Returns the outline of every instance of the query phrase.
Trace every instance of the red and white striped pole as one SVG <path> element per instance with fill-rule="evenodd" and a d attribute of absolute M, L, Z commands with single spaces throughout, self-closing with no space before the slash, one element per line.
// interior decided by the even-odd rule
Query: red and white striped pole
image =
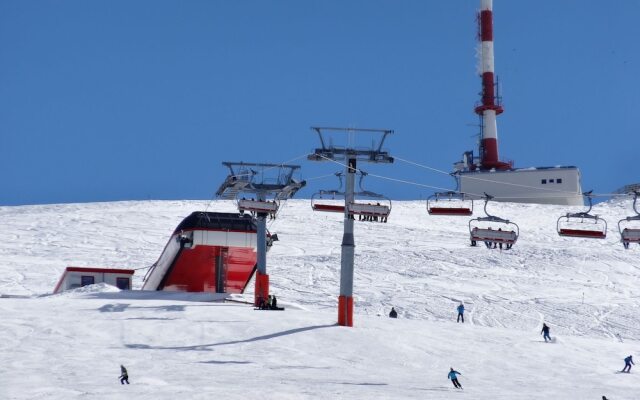
<path fill-rule="evenodd" d="M 475 113 L 482 116 L 482 123 L 483 127 L 482 142 L 481 169 L 497 169 L 502 170 L 511 168 L 509 164 L 499 161 L 496 116 L 504 111 L 502 106 L 496 103 L 494 72 L 493 22 L 492 9 L 492 0 L 481 0 L 481 8 L 479 17 L 481 48 L 481 65 L 480 67 L 482 79 L 482 104 L 475 109 Z"/>

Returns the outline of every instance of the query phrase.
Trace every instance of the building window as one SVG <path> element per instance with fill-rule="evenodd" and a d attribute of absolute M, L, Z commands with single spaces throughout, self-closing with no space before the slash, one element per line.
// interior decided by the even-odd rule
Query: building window
<path fill-rule="evenodd" d="M 562 179 L 561 178 L 557 178 L 559 179 L 556 179 L 556 183 L 561 184 L 562 183 Z"/>
<path fill-rule="evenodd" d="M 549 183 L 554 183 L 554 179 L 549 179 Z"/>
<path fill-rule="evenodd" d="M 94 284 L 95 282 L 95 277 L 93 276 L 81 276 L 81 286 L 85 286 Z"/>
<path fill-rule="evenodd" d="M 130 280 L 129 278 L 125 278 L 120 277 L 116 278 L 116 285 L 119 289 L 124 290 L 129 290 L 130 288 Z"/>
<path fill-rule="evenodd" d="M 542 179 L 541 182 L 541 184 L 546 184 L 547 182 L 547 180 L 546 179 Z"/>

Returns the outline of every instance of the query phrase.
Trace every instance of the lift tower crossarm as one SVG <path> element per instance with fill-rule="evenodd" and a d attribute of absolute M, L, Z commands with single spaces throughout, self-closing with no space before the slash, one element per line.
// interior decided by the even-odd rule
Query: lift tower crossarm
<path fill-rule="evenodd" d="M 377 163 L 394 163 L 393 157 L 389 156 L 388 152 L 381 150 L 387 136 L 394 133 L 394 130 L 382 129 L 342 128 L 329 127 L 311 127 L 317 133 L 322 146 L 314 150 L 314 153 L 310 154 L 307 158 L 312 161 L 339 160 L 346 160 L 349 158 L 354 158 L 358 160 Z M 342 146 L 327 145 L 324 136 L 328 132 L 365 133 L 381 134 L 382 136 L 376 149 L 359 149 Z"/>

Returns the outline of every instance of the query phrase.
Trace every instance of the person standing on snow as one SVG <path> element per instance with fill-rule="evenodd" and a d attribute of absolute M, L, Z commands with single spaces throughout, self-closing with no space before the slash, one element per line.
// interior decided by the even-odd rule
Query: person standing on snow
<path fill-rule="evenodd" d="M 397 318 L 397 313 L 393 306 L 389 314 L 390 319 L 391 318 Z"/>
<path fill-rule="evenodd" d="M 544 337 L 545 342 L 550 341 L 551 341 L 551 337 L 549 336 L 549 332 L 550 328 L 545 324 L 547 323 L 543 323 L 543 328 L 542 326 L 541 334 L 543 334 L 543 339 Z"/>
<path fill-rule="evenodd" d="M 457 308 L 458 314 L 457 318 L 457 322 L 460 322 L 460 319 L 464 324 L 464 306 L 461 302 Z"/>
<path fill-rule="evenodd" d="M 462 387 L 457 378 L 457 375 L 462 375 L 460 372 L 456 371 L 452 368 L 450 368 L 450 372 L 448 374 L 448 380 L 449 378 L 452 382 L 455 388 L 462 389 Z"/>
<path fill-rule="evenodd" d="M 126 381 L 126 384 L 129 384 L 128 377 L 128 373 L 126 369 L 122 364 L 121 367 L 121 374 L 119 378 L 120 378 L 121 384 L 124 384 Z"/>
<path fill-rule="evenodd" d="M 630 373 L 631 366 L 632 364 L 635 365 L 632 358 L 632 355 L 630 355 L 624 359 L 625 363 L 625 366 L 621 372 L 626 372 Z"/>

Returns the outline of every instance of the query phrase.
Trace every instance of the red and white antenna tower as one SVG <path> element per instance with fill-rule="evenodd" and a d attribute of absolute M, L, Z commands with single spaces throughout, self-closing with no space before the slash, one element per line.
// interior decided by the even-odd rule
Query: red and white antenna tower
<path fill-rule="evenodd" d="M 482 118 L 482 130 L 480 151 L 481 161 L 480 168 L 484 170 L 494 169 L 499 170 L 504 170 L 511 169 L 510 163 L 499 161 L 496 116 L 503 112 L 496 90 L 494 71 L 493 24 L 492 7 L 492 0 L 481 0 L 481 7 L 478 19 L 479 24 L 481 47 L 481 60 L 480 71 L 482 78 L 482 104 L 476 107 L 475 112 Z"/>

